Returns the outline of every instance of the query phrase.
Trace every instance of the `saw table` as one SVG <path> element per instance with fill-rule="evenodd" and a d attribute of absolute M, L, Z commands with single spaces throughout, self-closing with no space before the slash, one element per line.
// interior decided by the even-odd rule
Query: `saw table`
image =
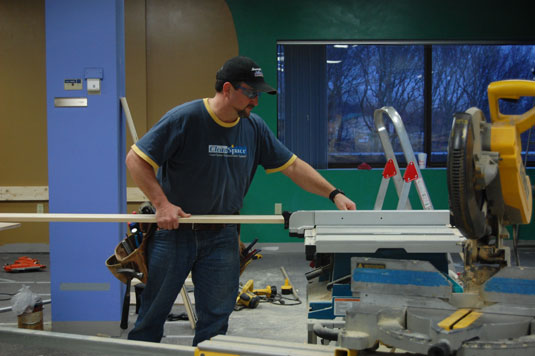
<path fill-rule="evenodd" d="M 448 253 L 460 253 L 466 240 L 458 230 L 449 225 L 449 210 L 360 210 L 358 211 L 297 211 L 290 215 L 288 228 L 290 235 L 304 238 L 307 258 L 317 267 L 306 275 L 309 282 L 307 286 L 307 300 L 309 308 L 308 321 L 308 341 L 314 343 L 317 338 L 313 330 L 316 324 L 327 325 L 339 325 L 339 319 L 345 317 L 347 311 L 359 304 L 361 298 L 360 293 L 351 290 L 352 258 L 367 257 L 425 261 L 448 276 Z M 380 268 L 381 264 L 365 263 L 370 268 Z"/>
<path fill-rule="evenodd" d="M 462 251 L 462 244 L 465 240 L 457 229 L 453 228 L 449 225 L 449 210 L 370 210 L 348 211 L 330 211 L 298 211 L 291 214 L 289 222 L 289 232 L 291 236 L 305 237 L 305 249 L 319 253 L 374 253 L 386 247 L 390 249 L 402 249 L 410 253 L 458 253 Z"/>

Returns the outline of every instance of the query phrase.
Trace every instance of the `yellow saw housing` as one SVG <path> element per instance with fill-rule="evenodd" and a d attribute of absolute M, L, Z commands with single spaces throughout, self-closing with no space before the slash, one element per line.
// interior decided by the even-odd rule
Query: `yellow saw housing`
<path fill-rule="evenodd" d="M 535 81 L 521 80 L 505 80 L 491 83 L 488 88 L 489 109 L 492 123 L 491 130 L 491 151 L 499 152 L 500 156 L 498 167 L 501 180 L 501 187 L 504 201 L 507 211 L 505 224 L 527 224 L 531 221 L 532 209 L 532 190 L 530 180 L 526 173 L 521 156 L 522 148 L 520 135 L 532 127 L 535 123 L 535 107 L 520 115 L 504 115 L 499 110 L 499 99 L 518 99 L 526 96 L 535 97 Z"/>

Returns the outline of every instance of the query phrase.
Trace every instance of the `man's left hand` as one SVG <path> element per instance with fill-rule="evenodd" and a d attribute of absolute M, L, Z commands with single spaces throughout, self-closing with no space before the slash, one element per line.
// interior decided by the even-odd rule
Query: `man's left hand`
<path fill-rule="evenodd" d="M 337 194 L 334 198 L 334 202 L 336 206 L 339 210 L 356 210 L 356 205 L 353 201 L 343 194 Z"/>

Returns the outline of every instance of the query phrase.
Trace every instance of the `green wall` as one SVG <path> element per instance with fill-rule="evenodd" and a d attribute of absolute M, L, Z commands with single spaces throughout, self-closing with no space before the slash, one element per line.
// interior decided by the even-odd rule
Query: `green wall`
<path fill-rule="evenodd" d="M 490 41 L 495 40 L 535 41 L 535 27 L 532 22 L 532 12 L 528 10 L 528 2 L 514 2 L 507 5 L 497 1 L 368 0 L 271 0 L 267 1 L 227 0 L 235 24 L 240 54 L 252 57 L 262 68 L 267 81 L 275 85 L 277 81 L 276 41 L 293 40 L 422 40 Z M 274 203 L 283 203 L 283 210 L 335 209 L 329 200 L 303 192 L 281 173 L 267 175 L 260 169 L 247 196 L 242 214 L 274 214 Z M 338 187 L 344 190 L 357 204 L 359 209 L 372 209 L 381 179 L 381 170 L 362 171 L 356 170 L 324 170 L 320 173 Z M 425 169 L 423 175 L 435 209 L 448 209 L 446 175 L 444 169 Z M 243 241 L 249 241 L 258 236 L 260 242 L 296 242 L 300 240 L 288 237 L 288 233 L 280 226 L 252 225 L 243 227 Z M 263 96 L 256 112 L 261 115 L 275 133 L 277 126 L 277 97 Z M 386 199 L 390 200 L 391 206 L 385 204 L 386 209 L 394 209 L 397 202 L 392 184 Z M 534 226 L 521 227 L 521 239 L 535 236 Z M 411 199 L 414 208 L 420 208 L 414 186 L 411 191 Z"/>

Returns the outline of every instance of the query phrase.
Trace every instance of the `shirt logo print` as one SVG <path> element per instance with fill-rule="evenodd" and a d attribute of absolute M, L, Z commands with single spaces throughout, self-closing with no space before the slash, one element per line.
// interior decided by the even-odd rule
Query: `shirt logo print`
<path fill-rule="evenodd" d="M 247 156 L 247 147 L 243 146 L 237 146 L 233 145 L 229 146 L 223 145 L 208 145 L 208 152 L 209 156 L 235 157 L 242 158 Z"/>

